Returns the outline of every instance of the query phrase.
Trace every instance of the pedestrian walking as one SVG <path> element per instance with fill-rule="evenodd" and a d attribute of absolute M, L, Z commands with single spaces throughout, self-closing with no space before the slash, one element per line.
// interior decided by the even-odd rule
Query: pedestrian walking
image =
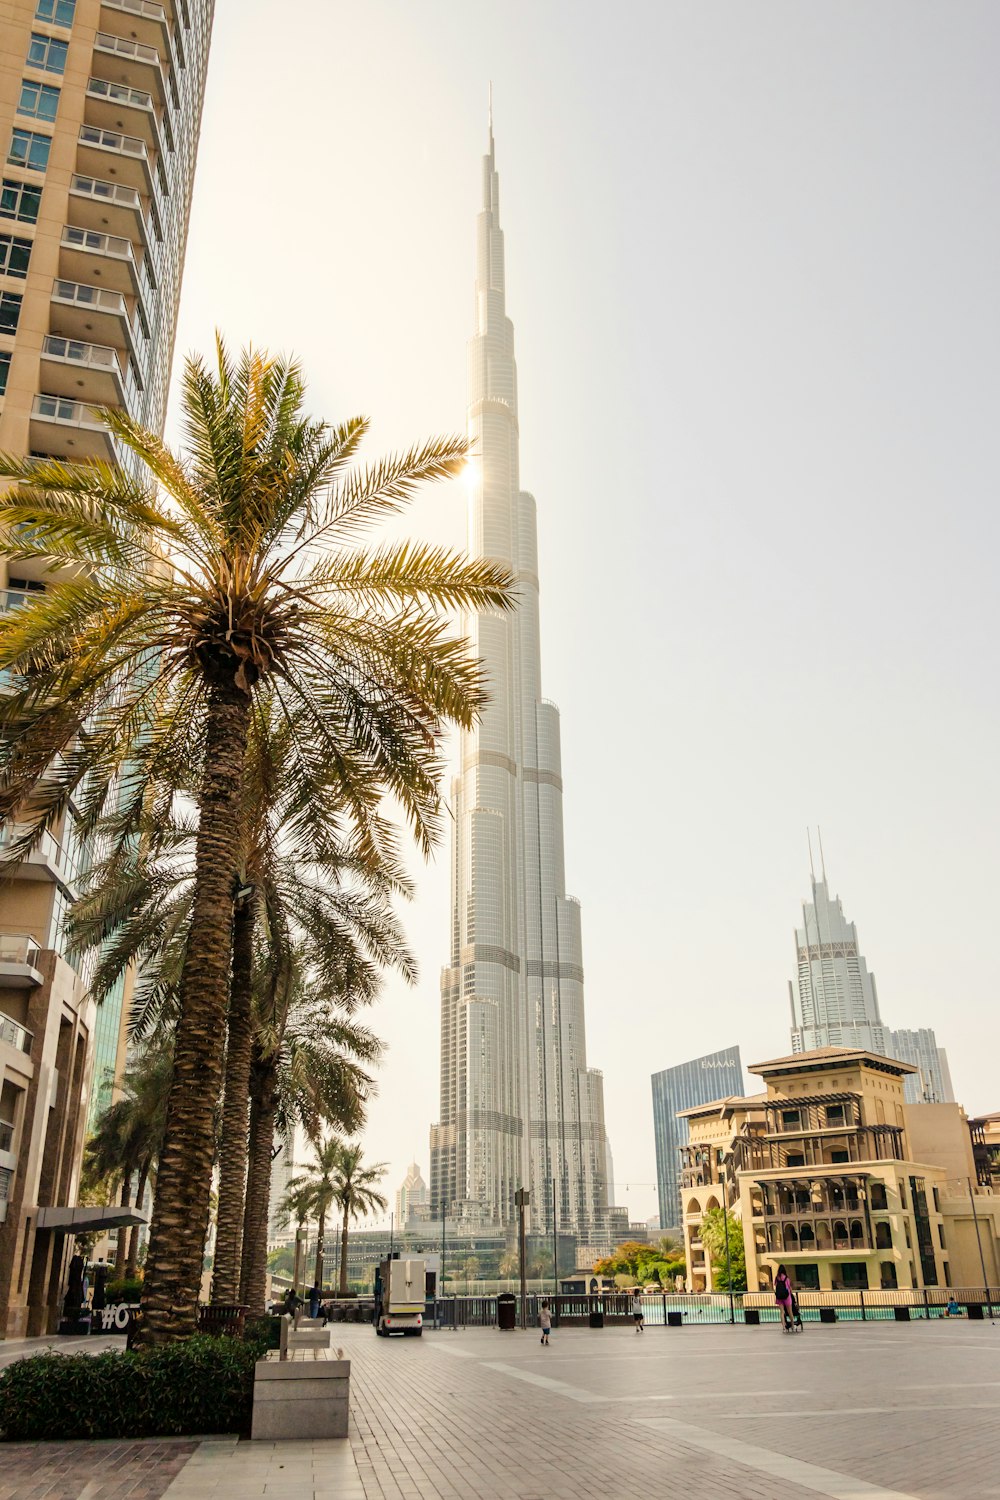
<path fill-rule="evenodd" d="M 637 1292 L 632 1298 L 631 1311 L 635 1326 L 635 1330 L 638 1334 L 644 1332 L 644 1314 L 642 1301 Z"/>
<path fill-rule="evenodd" d="M 321 1299 L 321 1290 L 318 1283 L 314 1283 L 309 1292 L 309 1316 L 311 1320 L 317 1319 L 319 1315 L 319 1307 Z"/>
<path fill-rule="evenodd" d="M 775 1299 L 781 1311 L 784 1331 L 793 1331 L 792 1289 L 790 1280 L 784 1266 L 780 1264 L 774 1285 Z"/>
<path fill-rule="evenodd" d="M 549 1301 L 546 1299 L 542 1301 L 539 1317 L 539 1322 L 541 1330 L 541 1337 L 540 1341 L 543 1346 L 548 1346 L 552 1323 L 552 1318 Z"/>

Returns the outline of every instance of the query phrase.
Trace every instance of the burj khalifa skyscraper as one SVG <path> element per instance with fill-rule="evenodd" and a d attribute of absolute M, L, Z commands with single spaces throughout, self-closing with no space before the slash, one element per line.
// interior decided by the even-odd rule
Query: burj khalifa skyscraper
<path fill-rule="evenodd" d="M 434 1212 L 474 1224 L 506 1226 L 515 1219 L 514 1194 L 522 1186 L 530 1192 L 529 1228 L 537 1233 L 558 1229 L 586 1238 L 599 1236 L 608 1217 L 602 1074 L 587 1066 L 580 905 L 565 893 L 559 713 L 542 695 L 535 500 L 520 488 L 517 386 L 512 327 L 505 305 L 504 247 L 491 112 L 488 151 L 482 166 L 482 206 L 478 216 L 474 335 L 469 343 L 470 554 L 504 562 L 516 577 L 520 603 L 513 613 L 467 615 L 462 626 L 485 666 L 491 698 L 479 725 L 462 736 L 460 769 L 453 786 L 452 916 L 449 959 L 441 981 L 441 1119 L 431 1130 L 431 1193 Z"/>

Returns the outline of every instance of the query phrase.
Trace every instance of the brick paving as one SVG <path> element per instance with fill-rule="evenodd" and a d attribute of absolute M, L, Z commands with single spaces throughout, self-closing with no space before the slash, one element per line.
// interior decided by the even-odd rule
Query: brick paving
<path fill-rule="evenodd" d="M 491 1330 L 431 1333 L 418 1340 L 378 1340 L 368 1327 L 337 1327 L 337 1340 L 352 1361 L 352 1421 L 349 1441 L 256 1443 L 224 1439 L 126 1444 L 49 1444 L 0 1446 L 0 1500 L 119 1500 L 438 1500 L 561 1500 L 640 1496 L 658 1500 L 789 1500 L 1000 1500 L 1000 1324 L 810 1325 L 801 1336 L 784 1336 L 776 1327 L 558 1331 L 544 1350 L 535 1331 L 501 1334 Z"/>

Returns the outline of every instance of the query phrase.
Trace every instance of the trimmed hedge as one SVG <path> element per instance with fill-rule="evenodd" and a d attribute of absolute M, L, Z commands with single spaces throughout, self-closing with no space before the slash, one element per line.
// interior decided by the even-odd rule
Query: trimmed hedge
<path fill-rule="evenodd" d="M 255 1364 L 267 1347 L 262 1341 L 195 1336 L 161 1347 L 88 1355 L 43 1354 L 16 1361 L 0 1374 L 0 1437 L 5 1441 L 132 1438 L 250 1431 Z"/>

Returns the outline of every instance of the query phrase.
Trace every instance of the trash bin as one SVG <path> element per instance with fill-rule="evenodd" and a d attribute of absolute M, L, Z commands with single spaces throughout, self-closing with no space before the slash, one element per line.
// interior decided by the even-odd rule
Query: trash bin
<path fill-rule="evenodd" d="M 497 1298 L 497 1328 L 502 1331 L 513 1331 L 516 1327 L 516 1297 L 511 1293 L 502 1293 Z"/>
<path fill-rule="evenodd" d="M 589 1327 L 592 1329 L 604 1327 L 604 1312 L 602 1307 L 597 1309 L 592 1309 L 589 1314 Z"/>
<path fill-rule="evenodd" d="M 966 1307 L 969 1320 L 984 1320 L 984 1309 L 982 1304 L 978 1303 L 967 1303 Z"/>
<path fill-rule="evenodd" d="M 756 1308 L 746 1308 L 744 1311 L 744 1320 L 747 1325 L 760 1325 L 760 1310 Z"/>
<path fill-rule="evenodd" d="M 895 1321 L 904 1322 L 910 1321 L 910 1310 L 909 1306 L 894 1306 L 894 1315 Z"/>
<path fill-rule="evenodd" d="M 837 1314 L 835 1308 L 827 1307 L 821 1307 L 819 1311 L 820 1313 L 820 1321 L 825 1324 L 831 1324 L 837 1322 Z"/>
<path fill-rule="evenodd" d="M 667 1311 L 667 1325 L 670 1327 L 679 1327 L 683 1326 L 683 1315 L 681 1311 Z"/>

